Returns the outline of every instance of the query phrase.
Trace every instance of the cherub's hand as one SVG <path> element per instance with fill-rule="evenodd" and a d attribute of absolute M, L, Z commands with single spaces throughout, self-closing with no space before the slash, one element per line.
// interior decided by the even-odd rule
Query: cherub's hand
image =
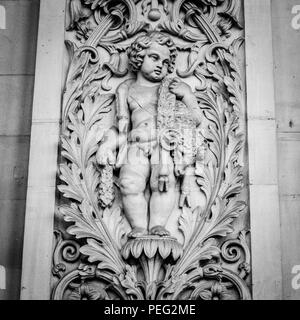
<path fill-rule="evenodd" d="M 100 165 L 106 165 L 108 164 L 113 166 L 116 162 L 116 157 L 115 152 L 112 151 L 109 147 L 104 144 L 102 146 L 101 144 L 97 152 L 96 157 L 97 163 Z"/>
<path fill-rule="evenodd" d="M 178 78 L 174 78 L 169 87 L 171 93 L 175 94 L 178 100 L 179 98 L 180 100 L 187 97 L 192 94 L 192 91 L 189 85 L 183 82 Z"/>

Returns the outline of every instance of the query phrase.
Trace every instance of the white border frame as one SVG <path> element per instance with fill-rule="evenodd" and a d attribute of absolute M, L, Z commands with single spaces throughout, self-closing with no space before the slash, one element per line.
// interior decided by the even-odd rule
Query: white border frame
<path fill-rule="evenodd" d="M 280 224 L 277 170 L 277 158 L 273 66 L 272 36 L 271 21 L 271 0 L 245 0 L 246 63 L 248 140 L 249 160 L 251 239 L 253 291 L 253 299 L 282 299 L 282 286 Z M 21 295 L 21 299 L 29 299 L 46 300 L 50 299 L 50 282 L 52 261 L 53 239 L 53 226 L 55 207 L 55 198 L 61 103 L 63 72 L 63 67 L 65 8 L 65 1 L 59 0 L 41 0 L 34 97 L 28 184 L 25 225 Z"/>

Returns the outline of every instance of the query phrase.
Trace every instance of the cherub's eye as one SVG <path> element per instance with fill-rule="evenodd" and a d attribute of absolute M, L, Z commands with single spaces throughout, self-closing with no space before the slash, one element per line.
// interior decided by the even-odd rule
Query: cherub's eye
<path fill-rule="evenodd" d="M 154 55 L 151 55 L 150 57 L 153 61 L 157 61 L 158 60 L 158 56 Z"/>

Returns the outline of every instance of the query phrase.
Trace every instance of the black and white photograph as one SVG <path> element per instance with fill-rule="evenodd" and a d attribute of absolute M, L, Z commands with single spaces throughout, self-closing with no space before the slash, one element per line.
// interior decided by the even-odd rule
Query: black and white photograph
<path fill-rule="evenodd" d="M 300 0 L 0 0 L 0 301 L 36 301 L 97 300 L 99 317 L 123 316 L 127 318 L 186 315 L 199 318 L 202 305 L 210 306 L 209 300 L 262 301 L 300 300 Z"/>

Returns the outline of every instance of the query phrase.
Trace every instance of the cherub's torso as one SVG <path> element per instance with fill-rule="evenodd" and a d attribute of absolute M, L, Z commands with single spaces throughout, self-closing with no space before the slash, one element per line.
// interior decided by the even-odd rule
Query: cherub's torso
<path fill-rule="evenodd" d="M 155 86 L 149 87 L 140 85 L 134 82 L 129 88 L 127 100 L 131 117 L 132 133 L 136 133 L 138 134 L 138 137 L 141 142 L 146 141 L 153 140 L 156 136 L 157 107 L 158 101 L 158 96 L 159 84 Z M 137 136 L 136 134 L 133 135 Z"/>

